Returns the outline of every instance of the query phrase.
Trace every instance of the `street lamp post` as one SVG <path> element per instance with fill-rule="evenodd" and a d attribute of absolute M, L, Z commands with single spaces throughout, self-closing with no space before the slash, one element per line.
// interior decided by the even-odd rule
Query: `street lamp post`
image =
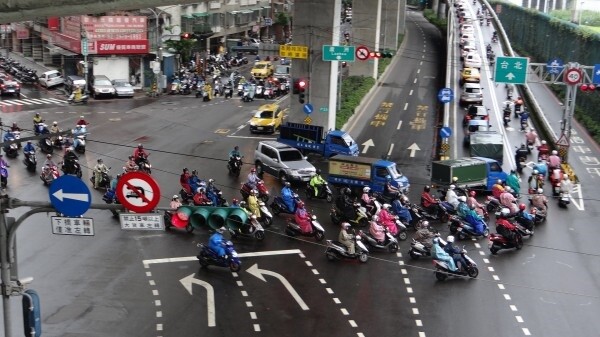
<path fill-rule="evenodd" d="M 579 13 L 578 20 L 578 24 L 580 27 L 581 23 L 583 10 L 583 7 L 584 1 L 582 1 L 581 0 L 580 5 L 578 9 Z"/>
<path fill-rule="evenodd" d="M 162 47 L 162 38 L 159 32 L 159 13 L 155 11 L 155 10 L 151 8 L 146 8 L 154 14 L 155 18 L 155 43 L 157 51 L 156 53 L 157 55 L 156 60 L 160 65 L 160 70 L 158 74 L 154 76 L 158 77 L 156 78 L 157 86 L 157 94 L 162 93 L 162 86 L 161 88 L 163 73 L 163 67 L 162 60 L 163 62 Z M 157 9 L 161 12 L 165 12 L 159 9 Z"/>

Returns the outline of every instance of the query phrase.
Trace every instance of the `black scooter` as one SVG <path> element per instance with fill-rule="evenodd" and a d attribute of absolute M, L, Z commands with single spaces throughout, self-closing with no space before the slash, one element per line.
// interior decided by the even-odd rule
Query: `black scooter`
<path fill-rule="evenodd" d="M 333 194 L 330 187 L 329 187 L 328 183 L 324 183 L 319 189 L 318 187 L 318 195 L 314 195 L 314 187 L 309 184 L 311 183 L 307 183 L 306 185 L 305 192 L 307 199 L 325 199 L 330 204 L 333 200 Z"/>

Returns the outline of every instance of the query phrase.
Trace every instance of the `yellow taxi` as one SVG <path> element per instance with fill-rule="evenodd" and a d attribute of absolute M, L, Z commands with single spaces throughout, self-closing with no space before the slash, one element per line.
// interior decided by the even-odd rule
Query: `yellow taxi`
<path fill-rule="evenodd" d="M 464 68 L 461 74 L 461 84 L 469 82 L 470 83 L 479 83 L 481 75 L 478 69 L 476 68 Z"/>
<path fill-rule="evenodd" d="M 259 107 L 258 112 L 257 110 L 250 122 L 250 133 L 274 133 L 276 129 L 280 127 L 283 122 L 284 115 L 283 111 L 278 104 L 266 104 Z"/>
<path fill-rule="evenodd" d="M 251 70 L 251 75 L 256 78 L 260 79 L 262 78 L 266 78 L 274 74 L 274 68 L 270 61 L 258 61 L 260 62 L 256 62 Z"/>

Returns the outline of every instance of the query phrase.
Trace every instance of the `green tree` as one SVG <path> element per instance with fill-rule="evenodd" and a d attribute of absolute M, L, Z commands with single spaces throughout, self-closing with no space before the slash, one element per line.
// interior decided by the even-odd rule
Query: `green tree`
<path fill-rule="evenodd" d="M 185 40 L 169 40 L 165 41 L 165 45 L 170 49 L 174 49 L 181 57 L 183 63 L 190 61 L 191 56 L 193 48 L 197 45 L 197 39 L 187 39 Z"/>

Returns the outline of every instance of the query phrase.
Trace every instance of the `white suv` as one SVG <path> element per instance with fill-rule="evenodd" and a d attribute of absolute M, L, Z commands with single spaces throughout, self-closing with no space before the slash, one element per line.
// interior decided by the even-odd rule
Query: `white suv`
<path fill-rule="evenodd" d="M 314 166 L 308 162 L 299 150 L 288 145 L 274 141 L 260 141 L 255 151 L 255 165 L 257 170 L 257 174 L 261 175 L 267 173 L 279 178 L 280 181 L 299 182 L 308 182 L 312 176 L 316 174 L 316 170 Z"/>

